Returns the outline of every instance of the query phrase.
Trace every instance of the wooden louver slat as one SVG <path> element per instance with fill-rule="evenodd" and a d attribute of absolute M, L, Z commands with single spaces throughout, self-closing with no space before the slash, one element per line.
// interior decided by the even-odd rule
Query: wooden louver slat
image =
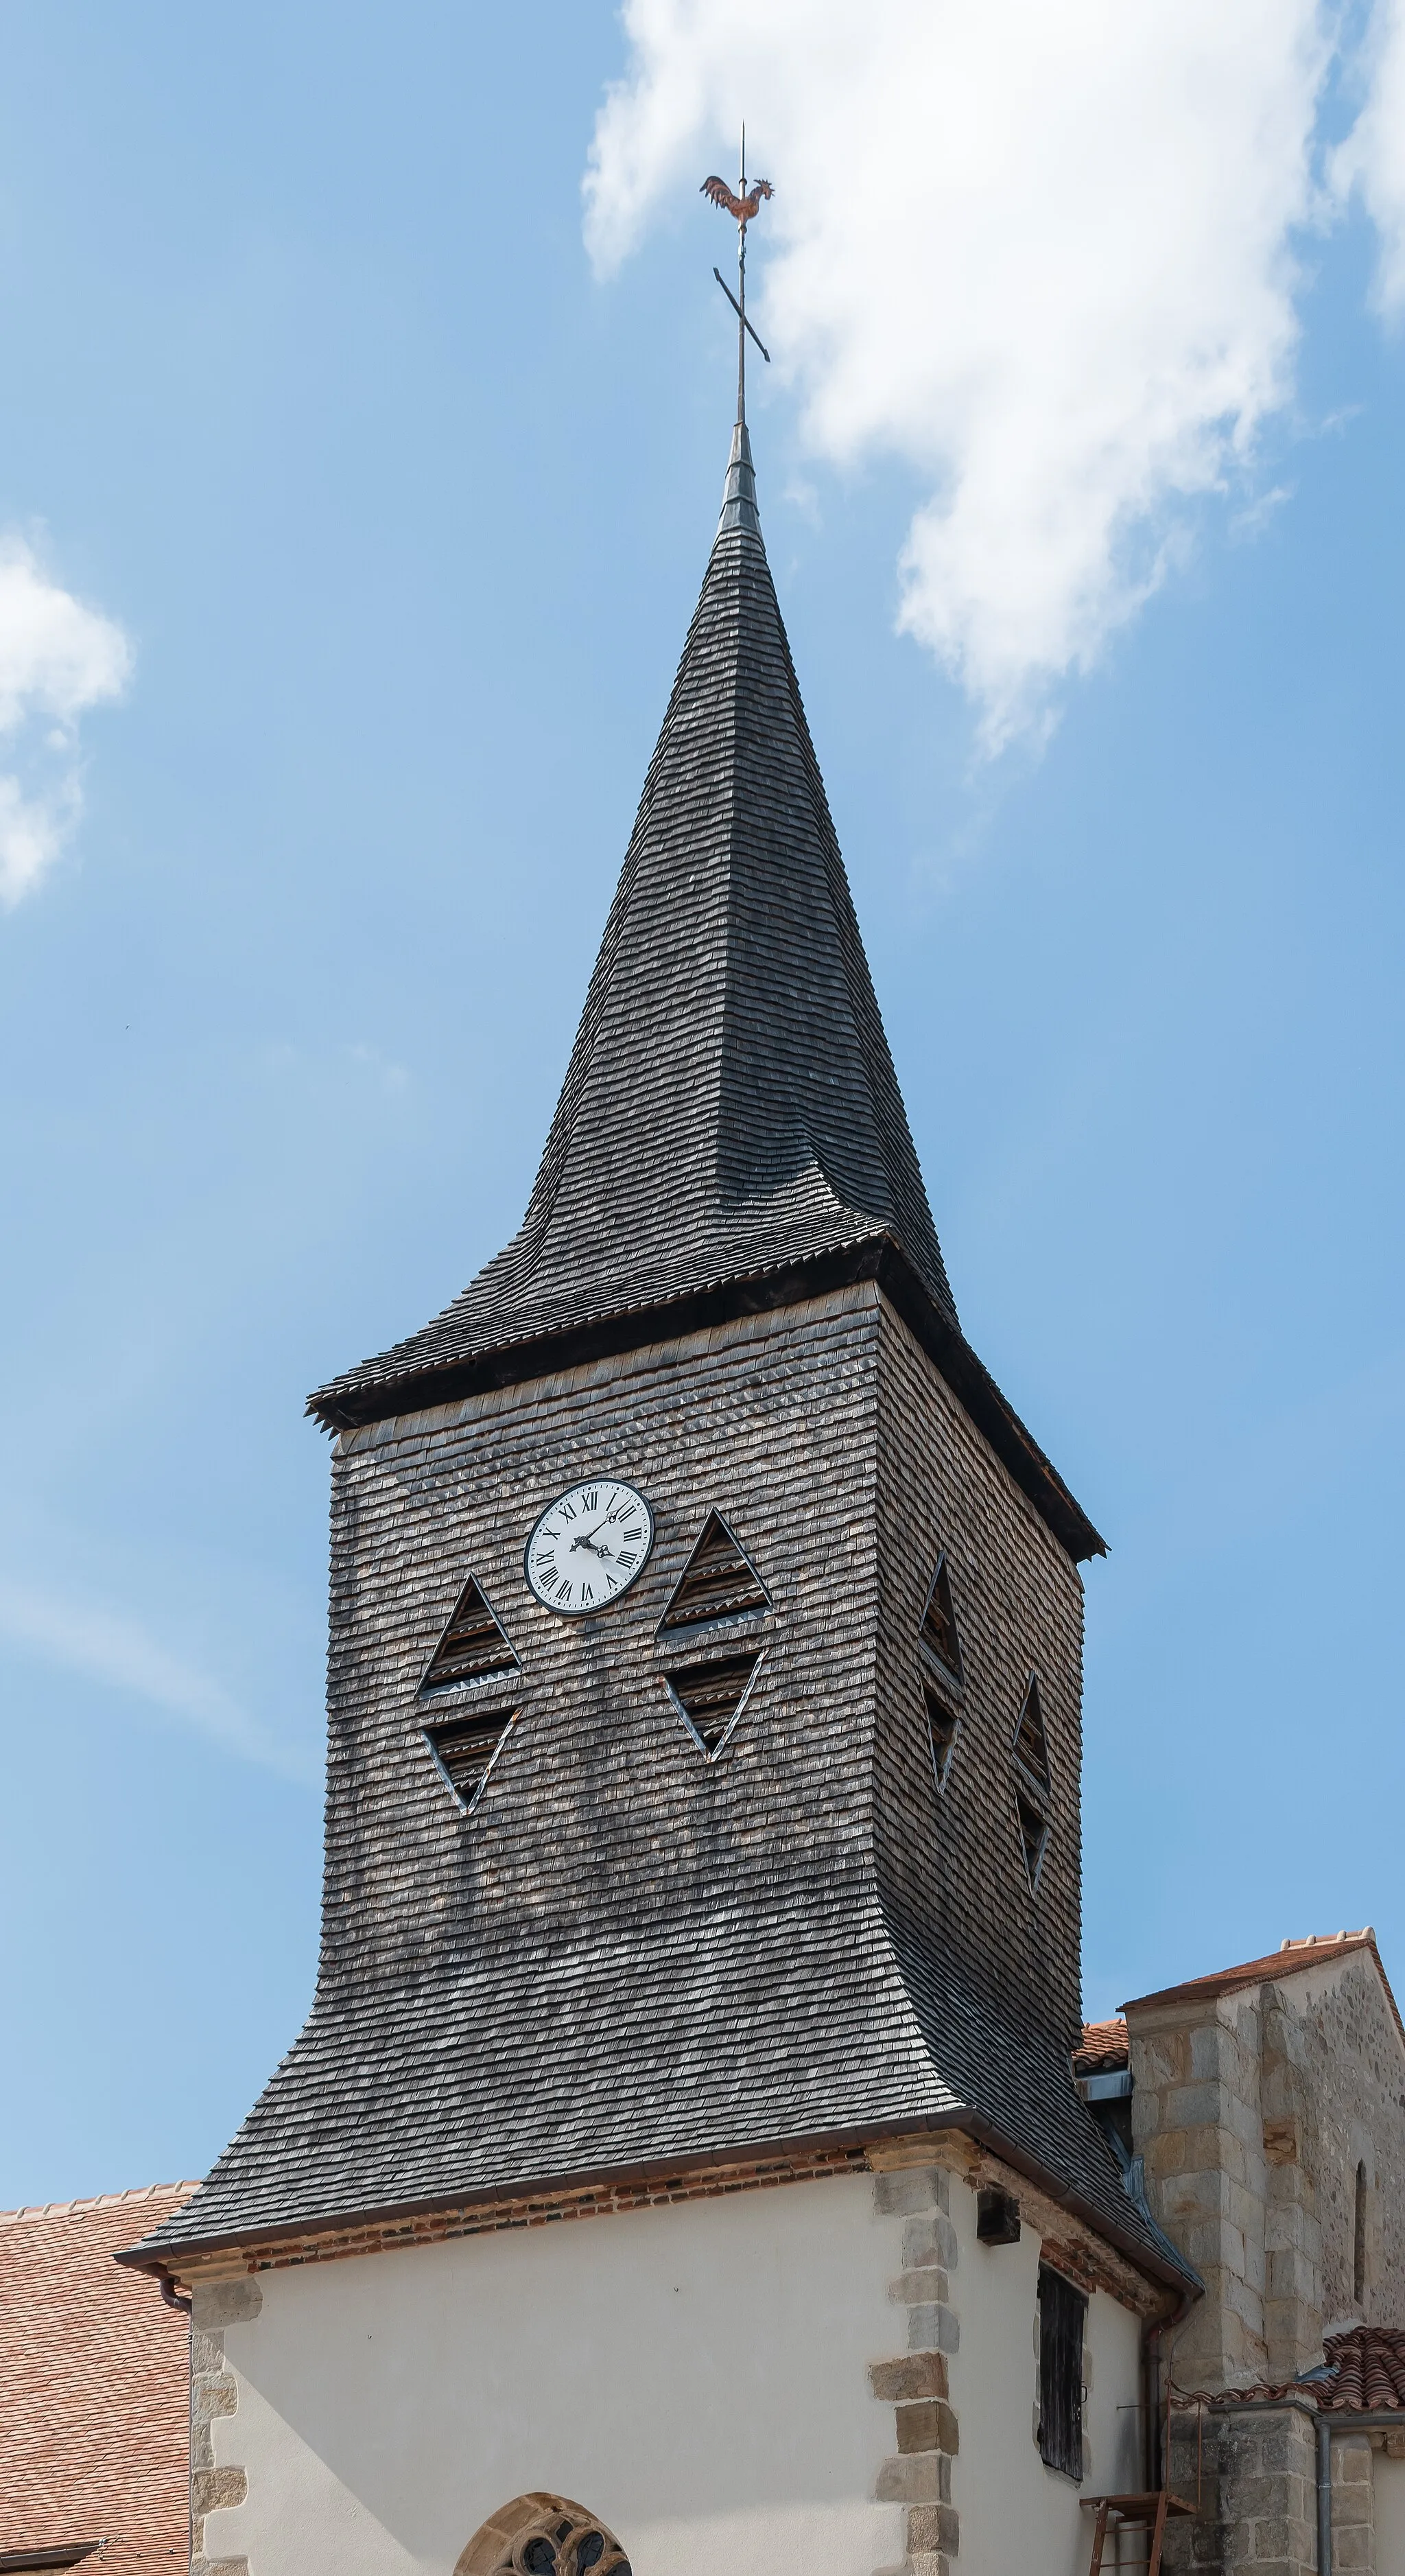
<path fill-rule="evenodd" d="M 454 1685 L 480 1682 L 515 1672 L 519 1667 L 516 1654 L 476 1580 L 470 1576 L 465 1585 L 420 1686 L 424 1692 Z"/>
<path fill-rule="evenodd" d="M 1047 1816 L 1018 1785 L 1015 1791 L 1015 1804 L 1026 1868 L 1031 1890 L 1036 1888 L 1049 1830 Z"/>
<path fill-rule="evenodd" d="M 1083 2476 L 1083 2344 L 1087 2299 L 1051 2266 L 1041 2265 L 1038 2278 L 1040 2325 L 1040 2411 L 1038 2441 L 1041 2458 L 1049 2466 L 1080 2482 Z"/>
<path fill-rule="evenodd" d="M 760 1614 L 770 1606 L 766 1590 L 726 1522 L 715 1510 L 709 1516 L 660 1621 L 661 1632 L 684 1630 L 728 1618 Z"/>
<path fill-rule="evenodd" d="M 471 1810 L 480 1795 L 488 1774 L 519 1713 L 514 1709 L 500 1707 L 494 1711 L 450 1721 L 426 1730 L 427 1739 L 462 1804 Z"/>
<path fill-rule="evenodd" d="M 964 1676 L 946 1555 L 944 1551 L 939 1558 L 931 1585 L 919 1635 L 923 1646 L 960 1684 Z"/>
<path fill-rule="evenodd" d="M 937 1785 L 940 1791 L 945 1788 L 959 1728 L 959 1720 L 934 1689 L 924 1681 L 923 1693 Z"/>
<path fill-rule="evenodd" d="M 1014 1748 L 1016 1762 L 1035 1786 L 1047 1797 L 1052 1786 L 1047 1743 L 1037 1679 L 1031 1677 L 1016 1732 Z"/>
<path fill-rule="evenodd" d="M 710 1759 L 721 1750 L 746 1701 L 762 1657 L 758 1652 L 687 1666 L 668 1672 L 664 1677 L 670 1696 L 701 1749 Z"/>

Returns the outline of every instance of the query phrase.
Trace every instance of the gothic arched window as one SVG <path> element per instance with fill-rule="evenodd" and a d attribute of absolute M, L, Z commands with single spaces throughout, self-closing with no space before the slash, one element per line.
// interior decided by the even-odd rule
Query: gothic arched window
<path fill-rule="evenodd" d="M 626 2553 L 607 2527 L 583 2507 L 560 2496 L 542 2491 L 520 2496 L 491 2516 L 479 2529 L 457 2560 L 453 2576 L 632 2576 Z"/>

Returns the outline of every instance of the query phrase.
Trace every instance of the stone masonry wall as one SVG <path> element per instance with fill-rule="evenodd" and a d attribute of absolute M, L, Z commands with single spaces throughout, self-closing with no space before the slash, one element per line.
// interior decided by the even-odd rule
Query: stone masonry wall
<path fill-rule="evenodd" d="M 1207 2292 L 1177 2339 L 1175 2369 L 1179 2385 L 1214 2390 L 1265 2382 L 1280 2386 L 1321 2361 L 1323 2332 L 1363 2319 L 1393 2324 L 1405 2320 L 1405 2047 L 1373 1950 L 1315 1961 L 1298 1949 L 1284 1955 L 1284 1974 L 1247 1987 L 1135 2006 L 1129 2013 L 1135 2146 L 1145 2159 L 1149 2195 L 1156 2217 L 1201 2273 Z M 1353 2292 L 1357 2166 L 1367 2175 L 1366 2283 L 1362 2301 Z"/>
<path fill-rule="evenodd" d="M 1164 2562 L 1167 2571 L 1193 2569 L 1212 2576 L 1316 2576 L 1316 2419 L 1309 2406 L 1254 2407 L 1228 2411 L 1183 2411 L 1172 2418 L 1170 2485 L 1183 2498 L 1199 2501 L 1200 2511 L 1194 2522 L 1172 2521 L 1167 2528 Z M 1340 2565 L 1356 2568 L 1349 2557 Z"/>
<path fill-rule="evenodd" d="M 1200 2273 L 1206 2289 L 1174 2343 L 1174 2368 L 1179 2386 L 1214 2391 L 1264 2380 L 1268 2358 L 1266 2309 L 1268 2183 L 1260 2089 L 1262 2026 L 1259 1990 L 1129 2011 L 1135 2148 L 1145 2159 L 1148 2195 L 1155 2217 Z"/>
<path fill-rule="evenodd" d="M 938 2166 L 878 2173 L 874 2186 L 876 2212 L 904 2216 L 903 2269 L 889 2292 L 907 2315 L 907 2351 L 870 2367 L 873 2397 L 895 2408 L 896 2447 L 878 2479 L 878 2500 L 906 2506 L 907 2576 L 948 2576 L 959 2547 L 959 2520 L 951 2499 L 952 2463 L 959 2449 L 959 2427 L 950 2402 L 949 2357 L 958 2344 L 958 2323 L 950 2303 L 950 2274 L 958 2254 L 949 2212 L 949 2178 Z"/>
<path fill-rule="evenodd" d="M 1360 2321 L 1405 2325 L 1405 2043 L 1371 1951 L 1310 1967 L 1284 1984 L 1283 1992 L 1301 2027 L 1306 2076 L 1315 2112 L 1314 2175 L 1321 2240 L 1321 2302 L 1324 2332 Z M 1366 2292 L 1361 2304 L 1354 2298 L 1353 2267 L 1356 2169 L 1364 2163 L 1367 2179 Z"/>
<path fill-rule="evenodd" d="M 207 2558 L 205 2542 L 206 2517 L 214 2511 L 244 2503 L 247 2490 L 245 2472 L 238 2466 L 216 2464 L 211 2427 L 216 2418 L 238 2412 L 238 2381 L 226 2365 L 224 2334 L 230 2324 L 256 2318 L 262 2306 L 262 2292 L 256 2282 L 241 2280 L 196 2285 L 192 2297 L 191 2354 L 191 2576 L 248 2576 L 247 2558 Z"/>
<path fill-rule="evenodd" d="M 1180 2394 L 1285 2386 L 1321 2361 L 1323 2332 L 1360 2320 L 1405 2321 L 1405 2046 L 1373 1949 L 1314 1959 L 1304 1944 L 1283 1954 L 1283 1974 L 1247 1986 L 1157 2000 L 1129 2008 L 1134 2145 L 1144 2158 L 1150 2202 L 1161 2224 L 1199 2269 L 1207 2291 L 1173 2341 L 1172 2379 Z M 1210 2409 L 1186 2403 L 1173 2415 L 1171 2481 L 1182 2495 L 1203 2494 L 1202 2520 L 1174 2533 L 1166 2565 L 1301 2576 L 1316 2568 L 1316 2420 L 1308 2398 L 1276 2405 L 1254 2400 Z M 1337 2570 L 1375 2576 L 1371 2440 L 1342 2429 L 1332 2444 L 1333 2556 Z M 1357 2167 L 1367 2175 L 1366 2280 L 1360 2302 L 1353 2279 Z"/>

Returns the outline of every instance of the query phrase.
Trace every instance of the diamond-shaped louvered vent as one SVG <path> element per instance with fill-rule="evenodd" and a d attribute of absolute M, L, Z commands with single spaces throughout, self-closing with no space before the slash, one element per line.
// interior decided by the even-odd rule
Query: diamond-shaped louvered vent
<path fill-rule="evenodd" d="M 663 1676 L 671 1698 L 697 1744 L 710 1760 L 722 1750 L 746 1702 L 763 1656 L 758 1652 L 682 1667 Z"/>
<path fill-rule="evenodd" d="M 959 1729 L 959 1721 L 935 1690 L 924 1682 L 923 1693 L 937 1785 L 940 1791 L 945 1788 Z"/>
<path fill-rule="evenodd" d="M 660 1624 L 660 1633 L 684 1630 L 727 1618 L 760 1614 L 769 1607 L 769 1598 L 756 1572 L 725 1521 L 715 1511 L 710 1514 L 671 1597 Z"/>
<path fill-rule="evenodd" d="M 921 1645 L 959 1682 L 964 1678 L 946 1555 L 942 1553 L 939 1559 L 930 1589 L 920 1632 Z"/>
<path fill-rule="evenodd" d="M 1015 1738 L 1014 1751 L 1016 1761 L 1034 1787 L 1048 1797 L 1051 1785 L 1048 1751 L 1037 1680 L 1031 1677 Z"/>
<path fill-rule="evenodd" d="M 459 1799 L 469 1810 L 476 1804 L 491 1770 L 516 1720 L 517 1710 L 499 1708 L 493 1711 L 449 1721 L 426 1730 L 427 1739 Z"/>
<path fill-rule="evenodd" d="M 518 1671 L 518 1658 L 476 1580 L 469 1577 L 420 1687 L 425 1691 L 486 1681 Z"/>
<path fill-rule="evenodd" d="M 1031 1891 L 1036 1888 L 1048 1838 L 1051 1779 L 1048 1750 L 1037 1679 L 1031 1676 L 1013 1744 L 1015 1807 Z"/>
<path fill-rule="evenodd" d="M 1016 1809 L 1025 1862 L 1031 1890 L 1036 1888 L 1049 1831 L 1048 1820 L 1042 1809 L 1017 1785 L 1015 1792 Z"/>

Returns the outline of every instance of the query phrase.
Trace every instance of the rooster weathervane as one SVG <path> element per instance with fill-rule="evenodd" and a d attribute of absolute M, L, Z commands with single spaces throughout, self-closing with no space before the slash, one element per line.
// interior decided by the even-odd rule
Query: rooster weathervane
<path fill-rule="evenodd" d="M 710 174 L 699 189 L 713 205 L 735 217 L 738 225 L 738 295 L 734 296 L 715 265 L 713 274 L 738 316 L 738 423 L 745 421 L 745 340 L 750 335 L 767 363 L 771 363 L 769 353 L 745 314 L 746 241 L 748 224 L 759 212 L 763 200 L 772 198 L 774 191 L 770 181 L 757 179 L 748 190 L 745 165 L 745 126 L 741 132 L 739 188 L 735 193 L 721 177 Z"/>

